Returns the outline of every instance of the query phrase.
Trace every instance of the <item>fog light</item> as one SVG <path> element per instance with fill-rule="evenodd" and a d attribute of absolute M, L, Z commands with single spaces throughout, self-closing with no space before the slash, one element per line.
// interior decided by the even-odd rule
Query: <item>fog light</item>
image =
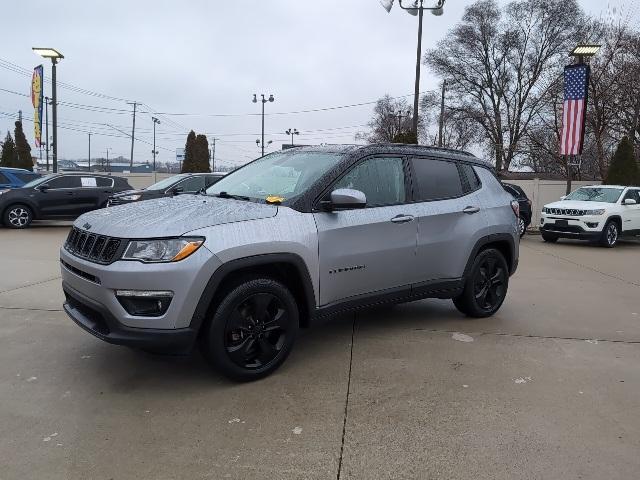
<path fill-rule="evenodd" d="M 587 227 L 592 228 L 596 228 L 598 227 L 598 223 L 596 222 L 586 222 Z"/>
<path fill-rule="evenodd" d="M 167 310 L 171 302 L 174 293 L 170 291 L 149 291 L 127 290 L 116 290 L 116 297 L 124 309 L 131 315 L 136 316 L 155 317 L 163 315 Z"/>

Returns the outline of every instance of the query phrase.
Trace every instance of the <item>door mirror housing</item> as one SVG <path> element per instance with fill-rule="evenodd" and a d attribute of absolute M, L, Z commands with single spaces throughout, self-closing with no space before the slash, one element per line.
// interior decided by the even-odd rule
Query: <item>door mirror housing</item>
<path fill-rule="evenodd" d="M 183 193 L 184 190 L 182 186 L 176 186 L 171 189 L 171 194 L 176 195 L 182 193 Z"/>
<path fill-rule="evenodd" d="M 637 203 L 638 202 L 634 199 L 630 198 L 626 198 L 623 202 L 624 205 L 636 205 Z"/>
<path fill-rule="evenodd" d="M 560 200 L 565 200 L 567 196 L 565 195 L 564 195 L 560 197 Z"/>
<path fill-rule="evenodd" d="M 330 200 L 322 202 L 320 203 L 325 209 L 330 211 L 363 208 L 366 206 L 366 197 L 364 193 L 358 190 L 352 189 L 336 189 L 330 193 Z"/>
<path fill-rule="evenodd" d="M 45 185 L 40 185 L 36 187 L 36 189 L 43 193 L 44 193 L 50 188 L 49 185 L 43 184 Z"/>

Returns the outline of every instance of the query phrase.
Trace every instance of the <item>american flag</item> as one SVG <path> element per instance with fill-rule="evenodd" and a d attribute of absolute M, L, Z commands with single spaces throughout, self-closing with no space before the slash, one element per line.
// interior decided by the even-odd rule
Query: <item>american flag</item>
<path fill-rule="evenodd" d="M 583 138 L 584 134 L 585 112 L 587 101 L 589 74 L 589 66 L 585 64 L 578 64 L 565 67 L 564 76 L 564 95 L 562 129 L 560 137 L 560 155 L 577 155 L 582 153 Z"/>

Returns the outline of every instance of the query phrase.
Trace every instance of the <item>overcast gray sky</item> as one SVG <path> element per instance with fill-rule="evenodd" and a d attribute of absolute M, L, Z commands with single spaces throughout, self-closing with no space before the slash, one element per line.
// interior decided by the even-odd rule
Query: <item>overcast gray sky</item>
<path fill-rule="evenodd" d="M 87 158 L 87 131 L 92 130 L 92 157 L 104 156 L 107 147 L 112 148 L 110 156 L 129 156 L 130 139 L 115 129 L 131 132 L 131 108 L 124 100 L 143 102 L 136 123 L 135 161 L 150 159 L 152 135 L 151 109 L 161 113 L 157 134 L 160 161 L 174 160 L 176 147 L 183 147 L 189 129 L 218 138 L 216 158 L 224 164 L 240 164 L 258 156 L 256 141 L 260 132 L 260 116 L 245 115 L 260 112 L 260 104 L 251 103 L 253 93 L 274 94 L 276 102 L 266 104 L 266 112 L 273 114 L 376 101 L 382 95 L 402 96 L 413 92 L 417 19 L 395 7 L 389 15 L 376 0 L 361 0 L 133 1 L 116 0 L 106 1 L 62 0 L 56 1 L 13 2 L 3 23 L 0 59 L 0 88 L 28 94 L 30 90 L 30 76 L 11 71 L 5 61 L 28 70 L 42 62 L 30 49 L 34 46 L 54 47 L 66 56 L 58 66 L 58 81 L 120 99 L 116 100 L 84 94 L 65 88 L 58 88 L 59 102 L 114 108 L 108 113 L 61 105 L 59 109 L 59 158 Z M 352 143 L 355 131 L 363 130 L 371 115 L 372 104 L 329 111 L 267 116 L 265 129 L 272 142 L 270 151 L 289 141 L 283 131 L 295 127 L 303 134 L 295 138 L 296 143 Z M 470 1 L 447 0 L 443 17 L 425 16 L 423 48 L 431 47 L 459 20 Z M 22 108 L 26 133 L 34 153 L 31 99 L 0 90 L 0 131 L 3 137 L 16 119 L 7 117 Z M 638 8 L 635 0 L 579 0 L 584 9 L 595 16 L 606 15 L 608 4 L 632 24 L 639 22 Z M 422 91 L 437 88 L 437 81 L 423 68 Z M 50 63 L 44 62 L 46 79 L 50 78 Z M 200 115 L 171 115 L 167 113 L 194 113 Z M 212 116 L 216 114 L 241 114 L 228 117 Z M 50 85 L 45 83 L 45 94 L 50 93 Z"/>

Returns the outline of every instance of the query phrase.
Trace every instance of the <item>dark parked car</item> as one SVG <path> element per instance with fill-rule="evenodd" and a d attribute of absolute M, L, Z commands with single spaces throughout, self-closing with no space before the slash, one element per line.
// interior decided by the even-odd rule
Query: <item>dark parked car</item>
<path fill-rule="evenodd" d="M 112 206 L 164 197 L 170 197 L 179 194 L 194 194 L 208 188 L 222 178 L 226 174 L 214 172 L 215 173 L 189 174 L 180 174 L 166 178 L 150 186 L 143 189 L 131 190 L 112 195 L 109 200 L 108 206 Z"/>
<path fill-rule="evenodd" d="M 21 187 L 26 183 L 30 182 L 40 177 L 40 175 L 31 171 L 25 169 L 4 167 L 0 167 L 0 190 L 12 188 L 17 188 Z"/>
<path fill-rule="evenodd" d="M 18 188 L 4 191 L 0 195 L 0 216 L 5 226 L 12 228 L 26 228 L 35 219 L 72 219 L 86 212 L 105 207 L 108 199 L 113 193 L 128 190 L 132 188 L 124 178 L 85 173 L 87 174 L 54 174 L 41 177 Z"/>
<path fill-rule="evenodd" d="M 526 195 L 523 189 L 517 185 L 502 182 L 504 189 L 514 197 L 518 202 L 520 207 L 519 222 L 520 237 L 524 236 L 527 228 L 530 225 L 532 217 L 532 213 L 531 202 Z"/>

